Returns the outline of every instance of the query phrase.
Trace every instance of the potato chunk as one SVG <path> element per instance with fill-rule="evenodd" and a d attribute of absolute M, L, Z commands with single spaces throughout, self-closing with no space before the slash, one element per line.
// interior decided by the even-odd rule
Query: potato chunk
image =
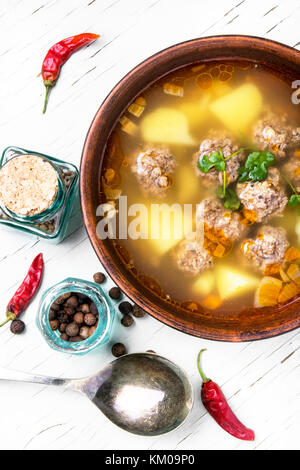
<path fill-rule="evenodd" d="M 214 272 L 208 271 L 198 277 L 195 283 L 193 284 L 192 289 L 195 294 L 204 295 L 206 295 L 211 294 L 215 286 L 215 277 L 213 273 Z"/>
<path fill-rule="evenodd" d="M 161 143 L 187 145 L 195 145 L 195 142 L 189 133 L 187 117 L 181 112 L 171 108 L 159 108 L 143 118 L 141 125 L 141 130 L 143 138 L 146 142 L 153 143 Z"/>
<path fill-rule="evenodd" d="M 250 127 L 261 111 L 262 107 L 262 97 L 258 89 L 255 85 L 246 83 L 238 88 L 213 102 L 210 106 L 211 111 L 218 117 L 227 128 L 236 133 L 239 132 L 246 132 Z"/>
<path fill-rule="evenodd" d="M 254 276 L 246 274 L 241 271 L 233 269 L 230 267 L 221 267 L 221 266 L 217 268 L 216 276 L 217 280 L 217 286 L 220 296 L 222 300 L 228 299 L 234 296 L 242 294 L 257 287 L 259 283 L 259 279 Z"/>
<path fill-rule="evenodd" d="M 191 128 L 198 131 L 200 124 L 207 119 L 209 114 L 208 107 L 211 100 L 211 93 L 206 92 L 200 99 L 198 97 L 193 100 L 186 102 L 181 105 L 180 109 L 186 117 Z"/>

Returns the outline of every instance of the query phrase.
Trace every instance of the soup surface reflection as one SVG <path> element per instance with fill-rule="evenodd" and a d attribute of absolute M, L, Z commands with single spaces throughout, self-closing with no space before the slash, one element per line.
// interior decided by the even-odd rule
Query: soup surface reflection
<path fill-rule="evenodd" d="M 193 309 L 200 305 L 203 309 L 234 313 L 246 308 L 270 306 L 286 303 L 300 294 L 299 244 L 300 230 L 300 143 L 299 106 L 291 102 L 293 87 L 272 72 L 255 63 L 210 62 L 178 70 L 170 74 L 150 87 L 130 105 L 117 124 L 108 143 L 102 171 L 102 201 L 109 204 L 109 217 L 116 215 L 117 231 L 116 240 L 111 240 L 131 271 L 152 290 L 169 300 Z M 125 202 L 129 215 L 125 225 L 124 219 Z"/>

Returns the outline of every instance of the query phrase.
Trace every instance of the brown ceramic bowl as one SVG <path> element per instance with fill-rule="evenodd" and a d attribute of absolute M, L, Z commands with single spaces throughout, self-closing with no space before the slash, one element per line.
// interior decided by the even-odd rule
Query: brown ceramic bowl
<path fill-rule="evenodd" d="M 300 52 L 282 44 L 260 38 L 244 36 L 217 36 L 193 40 L 173 46 L 154 55 L 136 67 L 118 83 L 100 107 L 92 123 L 86 138 L 82 156 L 80 186 L 82 208 L 85 226 L 95 251 L 104 266 L 117 285 L 135 302 L 157 319 L 183 332 L 207 339 L 237 342 L 268 338 L 291 330 L 300 326 L 300 298 L 280 308 L 253 309 L 241 312 L 237 315 L 205 313 L 199 309 L 192 311 L 173 305 L 159 297 L 144 285 L 131 272 L 126 269 L 110 242 L 100 240 L 96 234 L 96 208 L 99 203 L 101 165 L 108 139 L 119 117 L 128 106 L 148 85 L 177 68 L 201 61 L 217 59 L 244 59 L 263 63 L 284 75 L 286 80 L 300 79 Z"/>

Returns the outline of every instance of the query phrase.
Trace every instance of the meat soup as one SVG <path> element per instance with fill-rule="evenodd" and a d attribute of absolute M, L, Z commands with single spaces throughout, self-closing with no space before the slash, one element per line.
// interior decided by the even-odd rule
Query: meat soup
<path fill-rule="evenodd" d="M 107 146 L 102 173 L 103 201 L 111 217 L 116 216 L 118 229 L 116 239 L 111 240 L 129 270 L 158 295 L 192 309 L 198 305 L 207 310 L 238 312 L 244 308 L 270 306 L 285 303 L 300 294 L 300 253 L 299 249 L 300 219 L 298 215 L 300 180 L 300 142 L 299 109 L 291 100 L 292 86 L 269 70 L 257 64 L 225 61 L 201 64 L 184 68 L 170 74 L 154 84 L 132 103 L 116 125 Z M 133 234 L 121 227 L 121 199 L 125 195 L 129 217 L 126 224 L 136 227 Z M 163 234 L 167 219 L 169 226 L 168 236 Z"/>

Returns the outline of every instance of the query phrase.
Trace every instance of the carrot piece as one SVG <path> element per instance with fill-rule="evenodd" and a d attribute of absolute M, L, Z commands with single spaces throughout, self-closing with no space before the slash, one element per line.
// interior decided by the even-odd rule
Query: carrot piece
<path fill-rule="evenodd" d="M 224 256 L 225 251 L 225 247 L 222 245 L 220 244 L 219 243 L 214 251 L 214 256 L 220 258 Z"/>
<path fill-rule="evenodd" d="M 135 103 L 141 106 L 145 107 L 146 105 L 146 99 L 142 96 L 138 96 L 140 97 L 136 98 Z"/>
<path fill-rule="evenodd" d="M 255 299 L 255 306 L 258 307 L 275 306 L 278 302 L 278 297 L 280 292 L 282 288 L 282 281 L 276 278 L 270 277 L 264 277 L 261 282 L 256 292 Z"/>
<path fill-rule="evenodd" d="M 286 272 L 290 279 L 292 279 L 292 280 L 298 277 L 299 277 L 299 266 L 296 264 L 290 264 L 290 265 L 287 270 L 287 272 Z"/>
<path fill-rule="evenodd" d="M 290 278 L 288 276 L 280 266 L 280 276 L 283 282 L 290 282 Z"/>
<path fill-rule="evenodd" d="M 291 247 L 286 251 L 285 256 L 286 261 L 290 262 L 295 261 L 299 259 L 300 259 L 300 251 L 297 249 L 293 247 Z"/>
<path fill-rule="evenodd" d="M 211 295 L 204 299 L 203 304 L 206 308 L 214 310 L 215 309 L 219 307 L 222 303 L 222 302 L 221 298 L 215 295 Z"/>
<path fill-rule="evenodd" d="M 290 282 L 284 286 L 278 297 L 278 301 L 279 303 L 283 303 L 289 300 L 298 295 L 300 291 L 300 287 L 296 284 L 294 282 Z"/>
<path fill-rule="evenodd" d="M 256 211 L 244 208 L 242 211 L 242 216 L 241 222 L 245 225 L 251 225 L 255 223 L 257 219 L 257 215 Z"/>
<path fill-rule="evenodd" d="M 264 274 L 266 276 L 270 276 L 275 275 L 280 273 L 281 268 L 279 264 L 277 263 L 273 263 L 268 265 L 267 265 L 265 269 Z"/>

